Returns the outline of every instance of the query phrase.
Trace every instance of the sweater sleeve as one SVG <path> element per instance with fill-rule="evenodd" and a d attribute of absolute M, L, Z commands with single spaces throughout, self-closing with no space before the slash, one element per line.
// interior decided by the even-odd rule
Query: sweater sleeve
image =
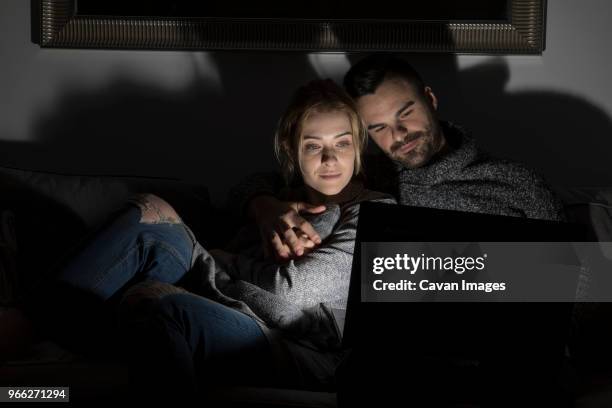
<path fill-rule="evenodd" d="M 566 221 L 566 215 L 562 204 L 555 192 L 540 178 L 538 177 L 534 183 L 528 196 L 529 201 L 531 205 L 525 207 L 527 208 L 526 214 L 528 218 L 540 219 L 556 221 Z"/>
<path fill-rule="evenodd" d="M 318 248 L 298 259 L 281 264 L 270 264 L 257 268 L 241 268 L 239 278 L 254 284 L 267 291 L 282 297 L 298 307 L 305 308 L 324 302 L 336 303 L 345 301 L 347 297 L 351 271 L 359 207 L 359 203 L 343 210 L 334 229 Z"/>
<path fill-rule="evenodd" d="M 231 214 L 239 218 L 246 218 L 247 212 L 247 206 L 250 200 L 259 195 L 268 195 L 277 196 L 283 187 L 283 183 L 281 175 L 277 172 L 258 172 L 250 175 L 244 178 L 229 190 L 227 206 Z"/>
<path fill-rule="evenodd" d="M 511 196 L 517 203 L 516 205 L 524 212 L 524 216 L 528 218 L 556 221 L 566 221 L 566 218 L 563 206 L 557 195 L 545 181 L 543 177 L 535 171 L 519 163 L 511 163 L 512 169 L 513 193 Z"/>

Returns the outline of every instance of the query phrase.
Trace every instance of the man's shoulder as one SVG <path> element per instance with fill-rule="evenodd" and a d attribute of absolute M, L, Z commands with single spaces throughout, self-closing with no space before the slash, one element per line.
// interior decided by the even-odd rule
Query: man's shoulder
<path fill-rule="evenodd" d="M 482 180 L 483 184 L 496 185 L 501 189 L 508 192 L 508 197 L 512 203 L 522 209 L 527 217 L 556 220 L 564 220 L 563 206 L 557 195 L 539 171 L 521 162 L 498 158 L 483 153 L 479 158 L 462 170 L 462 176 L 475 180 Z"/>
<path fill-rule="evenodd" d="M 533 168 L 521 162 L 502 158 L 498 158 L 479 150 L 478 158 L 462 169 L 462 173 L 466 175 L 477 175 L 480 177 L 486 177 L 488 176 L 499 179 L 507 179 L 508 181 L 515 182 L 528 180 L 537 181 L 543 181 L 542 176 Z"/>
<path fill-rule="evenodd" d="M 458 165 L 450 167 L 458 171 L 454 176 L 459 178 L 464 177 L 504 179 L 512 180 L 516 177 L 523 179 L 530 179 L 537 180 L 541 178 L 533 169 L 520 162 L 497 157 L 482 149 L 477 140 L 468 129 L 457 123 L 445 121 L 441 123 L 448 138 L 453 141 L 450 161 Z"/>
<path fill-rule="evenodd" d="M 468 165 L 463 168 L 458 176 L 471 177 L 486 180 L 496 181 L 526 188 L 537 188 L 551 190 L 544 178 L 538 170 L 521 162 L 502 158 L 498 158 L 484 152 L 479 152 L 478 158 Z"/>
<path fill-rule="evenodd" d="M 537 170 L 520 162 L 503 158 L 496 157 L 481 149 L 472 135 L 459 125 L 447 124 L 447 128 L 453 131 L 455 135 L 460 141 L 462 155 L 456 160 L 462 165 L 454 167 L 456 172 L 445 174 L 444 183 L 450 189 L 453 185 L 464 186 L 468 195 L 473 197 L 478 196 L 482 200 L 492 199 L 504 208 L 499 209 L 502 213 L 517 214 L 530 218 L 534 218 L 554 220 L 564 220 L 563 208 L 556 194 Z"/>

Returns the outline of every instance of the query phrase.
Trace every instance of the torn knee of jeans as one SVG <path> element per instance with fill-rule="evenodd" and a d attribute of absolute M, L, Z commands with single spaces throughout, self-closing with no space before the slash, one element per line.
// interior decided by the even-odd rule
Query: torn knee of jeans
<path fill-rule="evenodd" d="M 163 223 L 176 224 L 183 223 L 180 217 L 170 204 L 161 198 L 153 194 L 140 194 L 130 199 L 129 201 L 137 205 L 141 211 L 140 223 L 157 224 Z"/>

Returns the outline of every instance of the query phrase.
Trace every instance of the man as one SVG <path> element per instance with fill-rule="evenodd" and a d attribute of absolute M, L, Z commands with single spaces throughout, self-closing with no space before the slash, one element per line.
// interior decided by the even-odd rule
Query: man
<path fill-rule="evenodd" d="M 563 220 L 562 206 L 541 178 L 528 168 L 512 162 L 492 158 L 478 149 L 472 136 L 459 126 L 437 120 L 438 100 L 430 87 L 426 86 L 420 76 L 404 59 L 388 54 L 375 54 L 360 61 L 348 71 L 344 79 L 344 87 L 355 100 L 370 136 L 381 152 L 367 156 L 364 162 L 368 188 L 393 194 L 400 204 L 435 208 L 553 220 Z M 252 194 L 236 201 L 247 204 L 249 213 L 258 223 L 264 240 L 279 257 L 288 258 L 301 255 L 320 241 L 318 234 L 298 213 L 303 212 L 319 213 L 324 207 L 313 207 L 300 203 L 282 203 L 272 197 L 277 185 L 255 178 L 250 180 Z"/>

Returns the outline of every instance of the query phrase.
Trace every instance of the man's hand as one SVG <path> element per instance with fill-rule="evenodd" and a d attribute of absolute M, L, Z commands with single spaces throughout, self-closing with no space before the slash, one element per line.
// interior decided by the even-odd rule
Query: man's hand
<path fill-rule="evenodd" d="M 303 255 L 321 243 L 321 239 L 310 223 L 299 215 L 304 212 L 315 214 L 325 211 L 325 205 L 315 206 L 302 202 L 282 202 L 271 196 L 259 196 L 250 201 L 249 208 L 249 213 L 258 225 L 264 248 L 265 256 L 274 256 L 280 260 L 286 260 Z"/>

